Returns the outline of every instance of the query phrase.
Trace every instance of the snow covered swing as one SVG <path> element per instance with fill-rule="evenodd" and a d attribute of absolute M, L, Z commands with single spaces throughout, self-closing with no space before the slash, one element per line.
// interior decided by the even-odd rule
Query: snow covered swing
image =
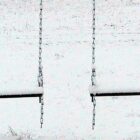
<path fill-rule="evenodd" d="M 37 87 L 33 87 L 33 88 L 29 86 L 27 88 L 26 86 L 21 89 L 20 87 L 18 88 L 12 89 L 8 87 L 7 89 L 6 87 L 3 89 L 1 89 L 0 94 L 0 98 L 20 98 L 31 97 L 35 97 L 39 98 L 39 103 L 41 104 L 41 108 L 40 123 L 42 129 L 43 121 L 43 108 L 44 104 L 43 97 L 44 92 L 43 87 L 43 73 L 42 68 L 43 70 L 42 63 L 42 18 L 43 2 L 44 1 L 40 0 L 39 11 L 39 51 L 38 64 L 37 62 L 38 66 L 38 75 L 37 77 L 38 81 L 38 85 Z M 8 72 L 9 71 L 5 69 L 7 68 L 4 68 L 4 71 L 5 73 Z M 10 62 L 12 61 L 9 60 L 5 60 Z M 14 63 L 16 66 L 19 64 L 15 64 L 16 62 Z M 6 74 L 7 76 L 8 74 L 8 73 Z M 29 76 L 27 79 L 28 80 Z M 9 86 L 11 86 L 10 84 Z M 6 88 L 6 90 L 4 89 Z M 6 72 L 5 71 L 6 70 Z"/>
<path fill-rule="evenodd" d="M 102 77 L 100 81 L 103 86 L 103 87 L 100 86 L 98 80 L 99 82 L 98 78 L 96 79 L 94 79 L 100 75 L 96 75 L 96 69 L 99 70 L 99 67 L 97 68 L 95 68 L 95 34 L 95 26 L 96 22 L 95 20 L 96 6 L 95 1 L 97 0 L 93 0 L 93 8 L 92 13 L 93 11 L 92 28 L 93 28 L 92 37 L 93 41 L 92 42 L 92 63 L 91 86 L 89 87 L 90 97 L 91 95 L 91 100 L 93 104 L 93 116 L 92 125 L 92 129 L 94 129 L 95 125 L 95 115 L 96 101 L 96 97 L 102 97 L 119 96 L 136 96 L 140 95 L 140 89 L 139 82 L 140 84 L 139 78 L 139 74 L 136 74 L 137 80 L 138 80 L 137 83 L 135 77 L 134 80 L 129 80 L 129 82 L 126 80 L 122 78 L 119 79 L 118 77 L 114 76 L 112 79 L 114 78 L 117 82 L 116 81 L 115 84 L 118 82 L 121 84 L 116 85 L 111 84 L 112 81 L 111 79 L 110 82 L 107 81 L 110 74 L 109 72 L 107 76 L 105 76 L 105 79 L 102 83 Z M 139 70 L 138 68 L 136 72 L 136 68 L 138 67 L 138 64 L 136 64 L 134 68 L 134 73 L 139 72 Z M 127 86 L 123 87 L 124 86 L 117 86 L 122 84 L 124 83 L 124 81 Z M 139 61 L 139 55 L 137 52 L 137 58 L 134 60 Z M 131 60 L 131 63 L 135 63 L 134 62 L 132 59 L 133 55 L 130 56 Z M 105 57 L 99 61 L 102 62 L 104 61 Z M 125 72 L 129 70 L 128 69 L 126 66 L 125 71 Z M 104 68 L 102 65 L 100 68 L 104 70 Z M 128 61 L 128 64 L 130 64 L 130 58 Z M 108 68 L 109 67 L 108 62 L 106 68 Z M 116 57 L 117 61 L 119 58 L 120 57 Z M 132 46 L 130 50 L 134 52 L 132 49 Z M 119 68 L 118 67 L 119 71 L 121 67 L 118 66 Z M 121 63 L 123 60 L 118 61 Z M 126 58 L 128 59 L 128 57 L 126 54 Z M 113 59 L 110 57 L 108 57 L 109 59 Z M 127 47 L 125 51 L 129 48 Z M 128 67 L 131 69 L 132 69 L 132 67 Z M 134 82 L 136 84 L 131 84 Z M 136 50 L 135 52 L 134 55 L 136 54 Z M 134 76 L 131 73 L 132 77 Z M 130 88 L 129 85 L 132 85 Z M 106 54 L 108 55 L 108 51 Z M 101 51 L 103 49 L 102 47 Z M 129 53 L 132 54 L 132 53 L 133 52 Z M 127 54 L 126 51 L 125 53 Z M 123 75 L 118 75 L 121 76 Z M 110 47 L 109 49 L 111 49 Z M 123 52 L 122 54 L 124 54 Z M 97 60 L 96 63 L 98 60 L 96 59 Z M 96 81 L 97 79 L 97 83 Z M 130 75 L 129 76 L 130 78 Z"/>

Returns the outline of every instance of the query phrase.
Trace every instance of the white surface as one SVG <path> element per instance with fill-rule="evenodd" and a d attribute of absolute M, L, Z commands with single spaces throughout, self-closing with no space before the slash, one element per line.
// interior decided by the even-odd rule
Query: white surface
<path fill-rule="evenodd" d="M 41 87 L 33 88 L 29 88 L 23 87 L 25 88 L 20 88 L 12 89 L 14 88 L 10 89 L 8 87 L 6 91 L 6 89 L 1 89 L 0 91 L 0 95 L 19 95 L 32 94 L 42 94 L 43 92 L 43 88 Z"/>
<path fill-rule="evenodd" d="M 92 117 L 92 106 L 88 90 L 90 84 L 91 66 L 91 55 L 92 31 L 91 27 L 92 23 L 91 17 L 92 5 L 92 0 L 68 0 L 64 1 L 60 0 L 44 0 L 44 11 L 43 32 L 43 66 L 45 87 L 44 94 L 45 101 L 44 112 L 45 112 L 43 129 L 40 131 L 39 117 L 40 119 L 40 105 L 37 99 L 26 99 L 0 100 L 0 133 L 6 133 L 10 125 L 19 135 L 22 133 L 29 133 L 33 136 L 45 136 L 36 139 L 68 140 L 82 139 L 89 140 L 140 140 L 140 110 L 139 106 L 140 102 L 138 97 L 106 98 L 97 99 L 96 114 L 96 127 L 94 133 L 91 129 Z M 103 90 L 138 89 L 140 84 L 140 59 L 139 55 L 140 49 L 140 37 L 139 33 L 140 25 L 140 14 L 139 2 L 128 0 L 123 1 L 119 0 L 98 0 L 96 4 L 97 8 L 96 39 L 96 57 L 97 79 L 97 86 Z M 6 89 L 7 87 L 16 89 L 16 87 L 37 87 L 38 59 L 38 4 L 36 0 L 25 1 L 9 0 L 1 0 L 0 7 L 0 65 L 0 82 L 1 88 Z"/>

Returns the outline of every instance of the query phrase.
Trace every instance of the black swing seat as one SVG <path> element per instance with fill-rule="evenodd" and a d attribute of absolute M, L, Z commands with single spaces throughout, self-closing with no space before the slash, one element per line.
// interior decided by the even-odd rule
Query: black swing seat
<path fill-rule="evenodd" d="M 140 90 L 135 90 L 131 91 L 130 89 L 130 91 L 128 90 L 124 91 L 126 90 L 119 91 L 115 90 L 117 91 L 113 90 L 115 91 L 105 91 L 99 92 L 98 90 L 96 94 L 92 93 L 90 95 L 93 99 L 94 96 L 99 97 L 115 96 L 136 96 L 140 95 Z"/>
<path fill-rule="evenodd" d="M 1 89 L 0 92 L 0 98 L 21 98 L 24 97 L 22 98 L 27 97 L 39 97 L 39 102 L 41 98 L 42 97 L 44 92 L 43 91 L 43 87 L 38 87 L 36 88 L 32 88 L 18 89 L 14 89 L 16 90 L 12 89 L 5 90 Z"/>
<path fill-rule="evenodd" d="M 95 95 L 94 93 L 90 93 L 91 99 L 92 97 L 92 101 L 93 103 L 94 97 L 106 97 L 113 96 L 111 97 L 116 96 L 140 96 L 140 90 L 138 91 L 124 91 L 120 92 L 122 91 L 118 92 L 120 91 L 116 92 L 97 92 Z"/>

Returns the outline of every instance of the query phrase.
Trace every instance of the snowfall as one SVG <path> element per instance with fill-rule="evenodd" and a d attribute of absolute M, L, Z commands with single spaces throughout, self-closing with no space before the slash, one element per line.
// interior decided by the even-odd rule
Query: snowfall
<path fill-rule="evenodd" d="M 2 99 L 0 99 L 0 140 L 140 140 L 140 97 L 108 97 L 96 98 L 96 124 L 94 132 L 92 129 L 92 105 L 90 95 L 88 90 L 90 85 L 92 49 L 92 0 L 44 0 L 43 21 L 43 57 L 44 89 L 44 121 L 43 128 L 40 130 L 40 106 L 38 98 Z M 98 90 L 111 92 L 118 91 L 140 91 L 140 4 L 140 0 L 97 0 L 96 3 L 96 67 L 96 81 Z M 22 91 L 28 92 L 30 90 L 37 88 L 38 62 L 38 43 L 39 9 L 39 0 L 0 0 L 0 83 L 1 87 L 0 94 L 4 94 Z"/>

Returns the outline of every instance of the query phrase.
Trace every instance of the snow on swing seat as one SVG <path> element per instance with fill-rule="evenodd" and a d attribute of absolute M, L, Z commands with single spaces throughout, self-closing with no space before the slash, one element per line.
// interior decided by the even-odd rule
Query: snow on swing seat
<path fill-rule="evenodd" d="M 134 88 L 135 89 L 131 88 L 113 88 L 115 89 L 109 88 L 105 88 L 103 89 L 99 87 L 94 86 L 90 86 L 92 87 L 89 87 L 89 91 L 91 94 L 91 96 L 95 96 L 94 95 L 98 97 L 113 96 L 135 96 L 140 95 L 140 87 Z"/>
<path fill-rule="evenodd" d="M 0 98 L 14 98 L 29 97 L 39 97 L 43 96 L 43 87 L 37 87 L 35 88 L 24 88 L 10 89 L 1 89 L 0 92 Z"/>

